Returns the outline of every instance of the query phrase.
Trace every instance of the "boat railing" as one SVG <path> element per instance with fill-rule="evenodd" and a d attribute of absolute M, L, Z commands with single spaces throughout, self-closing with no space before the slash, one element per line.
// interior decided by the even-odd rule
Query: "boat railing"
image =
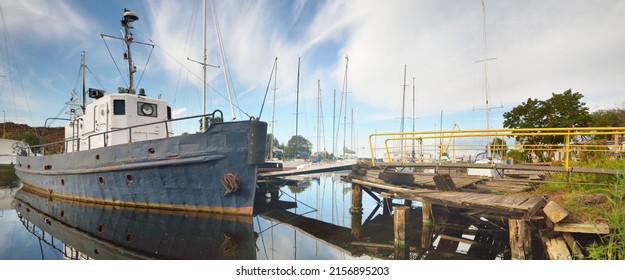
<path fill-rule="evenodd" d="M 208 121 L 208 125 L 219 123 L 223 122 L 223 114 L 221 110 L 216 110 L 209 114 L 197 115 L 165 120 L 154 122 L 114 129 L 93 134 L 87 136 L 87 141 L 88 149 L 92 149 L 92 138 L 99 137 L 103 137 L 104 143 L 104 147 L 108 145 L 106 136 L 109 134 L 124 131 L 128 131 L 128 143 L 133 142 L 132 135 L 133 130 L 142 127 L 160 124 L 165 124 L 166 138 L 170 137 L 169 129 L 170 123 L 186 120 L 206 118 Z M 79 137 L 72 137 L 63 140 L 39 145 L 33 145 L 26 147 L 24 147 L 17 153 L 23 156 L 34 156 L 45 155 L 47 149 L 52 149 L 53 153 L 57 146 L 63 144 L 63 151 L 67 152 L 70 148 L 74 151 L 80 151 L 80 144 L 82 139 Z M 74 143 L 76 143 L 76 150 L 74 150 Z"/>

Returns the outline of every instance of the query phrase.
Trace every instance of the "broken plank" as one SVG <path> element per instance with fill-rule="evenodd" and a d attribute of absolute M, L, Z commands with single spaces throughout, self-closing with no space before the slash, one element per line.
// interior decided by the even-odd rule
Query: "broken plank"
<path fill-rule="evenodd" d="M 554 223 L 558 223 L 568 216 L 568 212 L 557 203 L 553 201 L 549 201 L 543 209 L 543 211 L 548 218 Z"/>
<path fill-rule="evenodd" d="M 570 252 L 563 238 L 561 237 L 549 238 L 545 236 L 541 236 L 545 245 L 545 251 L 547 252 L 549 259 L 554 260 L 572 260 Z"/>
<path fill-rule="evenodd" d="M 605 223 L 599 223 L 595 224 L 587 223 L 559 223 L 554 225 L 554 231 L 561 232 L 581 233 L 600 234 L 609 234 L 610 230 L 609 226 Z"/>

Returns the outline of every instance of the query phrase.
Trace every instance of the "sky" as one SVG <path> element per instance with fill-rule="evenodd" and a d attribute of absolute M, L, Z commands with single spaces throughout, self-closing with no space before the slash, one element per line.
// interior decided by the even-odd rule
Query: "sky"
<path fill-rule="evenodd" d="M 207 67 L 207 112 L 220 108 L 226 119 L 233 119 L 224 74 L 227 68 L 237 120 L 257 117 L 269 123 L 269 129 L 284 144 L 295 134 L 305 137 L 313 144 L 313 150 L 340 150 L 343 144 L 362 154 L 367 146 L 370 133 L 401 131 L 402 118 L 406 131 L 452 130 L 455 125 L 461 129 L 501 128 L 503 119 L 502 115 L 529 98 L 548 99 L 552 93 L 579 92 L 590 111 L 625 107 L 625 1 L 547 0 L 504 1 L 456 0 L 369 1 L 360 0 L 308 1 L 302 0 L 216 1 L 207 1 L 206 45 L 207 63 L 218 67 Z M 135 77 L 150 96 L 161 96 L 172 104 L 174 117 L 192 116 L 202 113 L 202 66 L 188 59 L 201 61 L 203 56 L 202 0 L 155 1 L 122 0 L 92 1 L 0 0 L 2 33 L 0 39 L 0 108 L 6 121 L 43 126 L 47 118 L 68 116 L 62 110 L 72 91 L 81 92 L 80 63 L 82 50 L 86 52 L 86 86 L 113 92 L 128 83 L 124 73 L 121 42 L 102 38 L 101 34 L 121 37 L 120 20 L 125 8 L 140 15 L 133 28 L 135 41 L 153 43 L 155 48 L 134 44 L 133 55 L 138 71 Z M 200 125 L 194 123 L 175 128 L 182 131 L 196 132 Z M 222 48 L 218 47 L 217 29 L 221 35 Z"/>

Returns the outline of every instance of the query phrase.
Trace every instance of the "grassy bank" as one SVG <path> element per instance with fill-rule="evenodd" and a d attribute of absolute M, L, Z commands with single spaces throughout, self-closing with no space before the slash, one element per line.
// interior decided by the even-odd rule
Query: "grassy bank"
<path fill-rule="evenodd" d="M 553 200 L 561 204 L 568 212 L 572 221 L 588 223 L 605 222 L 610 226 L 610 234 L 602 236 L 585 248 L 588 253 L 588 258 L 602 260 L 625 260 L 625 176 L 621 175 L 583 174 L 574 174 L 558 173 L 550 175 L 549 181 L 554 182 L 543 186 L 538 191 L 548 196 Z M 615 159 L 607 158 L 594 158 L 586 161 L 576 162 L 575 166 L 582 167 L 621 170 L 625 170 L 625 160 Z"/>

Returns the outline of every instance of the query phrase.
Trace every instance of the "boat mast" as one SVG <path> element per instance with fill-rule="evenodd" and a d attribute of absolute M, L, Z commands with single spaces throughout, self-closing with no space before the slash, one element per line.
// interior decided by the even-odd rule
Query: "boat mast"
<path fill-rule="evenodd" d="M 206 117 L 203 116 L 206 115 L 206 63 L 207 59 L 206 50 L 206 0 L 204 0 L 203 3 L 203 61 L 202 65 L 203 69 L 203 87 L 202 112 L 202 116 L 203 114 L 201 126 L 202 125 L 201 131 L 203 132 L 206 131 L 207 127 L 207 121 Z"/>
<path fill-rule="evenodd" d="M 274 62 L 275 72 L 274 79 L 273 100 L 272 122 L 272 129 L 270 143 L 270 156 L 269 160 L 273 158 L 273 140 L 275 136 L 274 137 L 275 117 L 275 102 L 277 86 L 277 63 L 278 57 L 276 57 Z"/>
<path fill-rule="evenodd" d="M 484 63 L 484 87 L 485 97 L 486 125 L 486 129 L 490 131 L 490 110 L 492 109 L 489 104 L 489 94 L 488 71 L 488 61 L 492 60 L 496 60 L 496 58 L 489 58 L 488 55 L 486 29 L 486 25 L 485 4 L 484 0 L 481 0 L 483 15 L 483 38 L 484 54 L 484 58 L 474 62 L 479 63 Z M 491 159 L 490 136 L 487 136 L 486 154 L 488 159 Z"/>
<path fill-rule="evenodd" d="M 220 30 L 215 7 L 214 1 L 211 1 L 211 5 L 213 17 L 214 25 L 216 31 L 218 46 L 220 51 L 221 59 L 222 64 L 224 68 L 224 77 L 229 98 L 232 117 L 232 120 L 236 120 L 237 116 L 235 111 L 230 86 L 230 80 L 228 67 L 226 61 Z"/>
<path fill-rule="evenodd" d="M 345 151 L 346 145 L 346 127 L 347 121 L 346 123 L 347 107 L 347 79 L 348 65 L 349 61 L 348 56 L 345 57 L 346 61 L 345 71 L 344 84 L 343 92 L 344 98 L 344 113 L 345 111 L 344 118 L 344 128 L 343 155 L 343 159 L 346 159 Z"/>
<path fill-rule="evenodd" d="M 131 31 L 134 28 L 130 25 L 135 21 L 139 19 L 137 14 L 127 9 L 124 9 L 123 19 L 122 17 L 121 23 L 124 28 L 124 37 L 123 39 L 125 43 L 127 48 L 127 52 L 125 57 L 128 61 L 129 77 L 129 90 L 128 88 L 130 94 L 135 94 L 134 81 L 134 74 L 136 71 L 136 67 L 132 60 L 131 45 L 133 41 L 133 35 Z"/>
<path fill-rule="evenodd" d="M 415 77 L 413 77 L 413 95 L 412 114 L 413 112 L 412 121 L 412 128 L 413 134 L 415 131 Z M 415 144 L 414 133 L 412 136 L 412 147 L 411 162 L 416 162 Z"/>
<path fill-rule="evenodd" d="M 299 90 L 300 72 L 300 57 L 298 57 L 298 62 L 297 77 L 296 96 L 296 128 L 295 135 L 297 138 L 298 134 L 298 125 L 299 107 Z"/>
<path fill-rule="evenodd" d="M 405 139 L 404 131 L 404 127 L 405 109 L 405 105 L 406 83 L 406 65 L 404 65 L 404 72 L 402 88 L 403 87 L 402 103 L 401 118 L 400 125 L 401 139 L 402 137 L 401 146 L 401 150 L 400 148 L 401 154 L 400 159 L 402 163 L 404 161 L 405 153 L 405 148 L 404 137 Z"/>
<path fill-rule="evenodd" d="M 86 95 L 85 76 L 85 70 L 86 66 L 85 61 L 85 51 L 82 51 L 81 56 L 81 65 L 82 85 L 82 106 L 81 106 L 83 115 L 85 113 L 86 105 Z"/>

